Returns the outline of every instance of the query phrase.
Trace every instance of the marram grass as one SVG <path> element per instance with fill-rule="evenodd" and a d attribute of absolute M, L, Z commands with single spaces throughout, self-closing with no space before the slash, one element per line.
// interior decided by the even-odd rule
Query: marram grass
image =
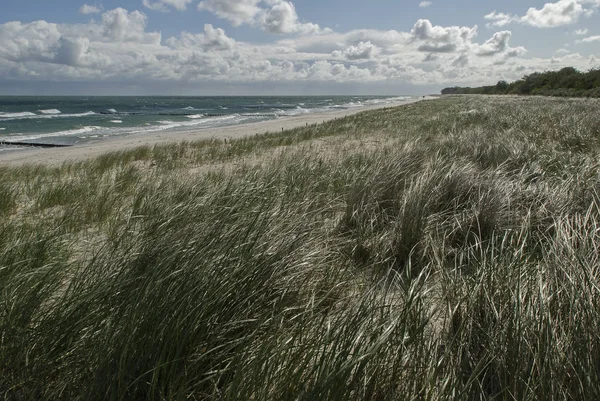
<path fill-rule="evenodd" d="M 0 168 L 0 398 L 11 400 L 455 400 L 594 400 L 600 398 L 600 101 L 532 98 L 452 97 L 392 109 L 376 110 L 320 125 L 223 143 L 217 140 L 142 148 L 109 154 L 94 160 L 51 167 Z"/>

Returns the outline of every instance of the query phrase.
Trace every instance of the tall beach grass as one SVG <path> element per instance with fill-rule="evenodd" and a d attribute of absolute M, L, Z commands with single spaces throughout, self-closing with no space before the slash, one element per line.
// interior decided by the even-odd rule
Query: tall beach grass
<path fill-rule="evenodd" d="M 0 167 L 0 398 L 12 400 L 450 400 L 594 400 L 600 398 L 600 102 L 592 100 L 492 97 L 446 97 L 396 108 L 376 110 L 319 125 L 226 142 L 214 140 L 142 148 L 108 154 L 97 159 L 51 167 L 36 166 Z"/>

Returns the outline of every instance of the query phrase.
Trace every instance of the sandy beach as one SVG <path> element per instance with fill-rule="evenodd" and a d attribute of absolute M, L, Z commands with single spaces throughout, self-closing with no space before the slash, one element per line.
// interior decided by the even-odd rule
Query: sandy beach
<path fill-rule="evenodd" d="M 278 132 L 306 125 L 316 124 L 373 109 L 396 107 L 424 100 L 434 99 L 435 97 L 429 96 L 382 105 L 376 105 L 324 113 L 317 113 L 281 118 L 273 120 L 221 127 L 180 131 L 163 131 L 154 133 L 136 134 L 102 140 L 97 142 L 59 148 L 34 148 L 0 153 L 0 165 L 10 165 L 14 166 L 30 164 L 58 165 L 68 161 L 79 161 L 95 157 L 108 152 L 129 149 L 141 146 L 149 146 L 167 143 L 187 142 L 213 138 L 231 139 L 270 132 Z"/>

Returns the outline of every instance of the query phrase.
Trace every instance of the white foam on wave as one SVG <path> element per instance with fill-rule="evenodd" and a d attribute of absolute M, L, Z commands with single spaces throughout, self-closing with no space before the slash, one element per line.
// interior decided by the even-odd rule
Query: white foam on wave
<path fill-rule="evenodd" d="M 71 118 L 84 117 L 97 114 L 92 111 L 87 111 L 89 112 L 70 114 L 37 114 L 29 112 L 13 113 L 6 113 L 0 114 L 0 120 L 3 121 L 25 119 L 38 119 L 61 118 Z"/>
<path fill-rule="evenodd" d="M 195 110 L 195 108 L 191 106 L 186 106 L 188 107 L 184 107 L 183 110 Z"/>
<path fill-rule="evenodd" d="M 0 127 L 0 131 L 3 131 L 7 129 L 3 127 Z"/>
<path fill-rule="evenodd" d="M 122 120 L 112 120 L 109 122 L 118 124 L 122 123 Z"/>
<path fill-rule="evenodd" d="M 411 99 L 411 96 L 398 96 L 400 97 L 379 98 L 371 99 L 367 99 L 357 100 L 360 98 L 353 97 L 354 100 L 346 103 L 329 105 L 324 110 L 338 109 L 350 109 L 368 106 L 383 105 L 404 101 Z M 322 109 L 314 109 L 314 111 L 322 111 Z"/>
<path fill-rule="evenodd" d="M 239 114 L 232 114 L 223 116 L 198 119 L 191 119 L 191 121 L 184 121 L 178 122 L 170 120 L 160 120 L 155 122 L 161 125 L 148 126 L 143 129 L 134 129 L 129 133 L 147 133 L 182 128 L 189 128 L 193 127 L 206 128 L 232 124 L 232 126 L 244 120 L 246 120 L 253 117 L 246 117 Z"/>
<path fill-rule="evenodd" d="M 18 112 L 10 113 L 0 112 L 0 119 L 7 119 L 5 120 L 11 119 L 15 119 L 33 116 L 36 116 L 36 114 L 31 112 Z"/>
<path fill-rule="evenodd" d="M 109 109 L 107 109 L 107 112 L 112 113 L 117 113 L 117 111 L 113 108 Z"/>
<path fill-rule="evenodd" d="M 196 114 L 194 115 L 187 115 L 186 117 L 190 119 L 199 119 L 204 117 L 204 114 Z"/>
<path fill-rule="evenodd" d="M 285 111 L 283 115 L 290 116 L 294 116 L 311 113 L 313 111 L 310 109 L 306 109 L 302 107 L 298 106 L 297 105 L 296 109 L 293 109 Z"/>
<path fill-rule="evenodd" d="M 56 109 L 47 109 L 43 110 L 39 110 L 40 113 L 50 115 L 61 114 L 62 112 L 60 110 Z"/>
<path fill-rule="evenodd" d="M 60 131 L 49 133 L 43 133 L 28 135 L 15 136 L 11 137 L 11 141 L 17 141 L 34 140 L 53 137 L 57 137 L 78 135 L 102 129 L 104 127 L 94 126 L 85 126 L 80 128 L 70 130 Z"/>

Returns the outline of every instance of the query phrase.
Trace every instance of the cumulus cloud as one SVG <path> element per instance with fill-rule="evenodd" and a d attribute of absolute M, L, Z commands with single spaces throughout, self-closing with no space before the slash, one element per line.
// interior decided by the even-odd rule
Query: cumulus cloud
<path fill-rule="evenodd" d="M 213 13 L 219 17 L 227 20 L 235 26 L 246 24 L 257 27 L 267 32 L 275 34 L 314 34 L 322 32 L 330 32 L 330 29 L 321 29 L 319 25 L 308 22 L 304 23 L 300 21 L 294 5 L 291 1 L 281 0 L 203 0 L 198 4 L 198 9 L 208 11 Z"/>
<path fill-rule="evenodd" d="M 261 28 L 266 31 L 277 34 L 284 34 L 297 33 L 304 34 L 319 33 L 321 28 L 316 24 L 310 23 L 301 23 L 298 18 L 294 5 L 290 1 L 274 0 L 270 0 L 271 7 L 261 11 L 258 20 Z"/>
<path fill-rule="evenodd" d="M 523 22 L 531 26 L 543 28 L 554 27 L 576 23 L 582 14 L 586 13 L 581 3 L 576 0 L 560 0 L 555 3 L 547 3 L 540 9 L 530 8 L 522 19 Z"/>
<path fill-rule="evenodd" d="M 504 13 L 499 13 L 495 11 L 484 16 L 486 20 L 491 21 L 486 25 L 489 27 L 501 27 L 513 23 L 520 23 L 531 26 L 541 28 L 550 28 L 573 24 L 579 21 L 581 16 L 591 16 L 600 5 L 600 0 L 559 0 L 552 3 L 545 3 L 541 9 L 533 7 L 529 8 L 524 16 L 520 16 Z"/>
<path fill-rule="evenodd" d="M 129 41 L 155 44 L 160 43 L 161 37 L 160 33 L 146 33 L 145 29 L 147 22 L 147 17 L 144 13 L 137 11 L 129 12 L 122 8 L 117 8 L 106 12 L 102 16 L 102 23 L 104 34 L 113 41 L 125 42 Z"/>
<path fill-rule="evenodd" d="M 461 54 L 453 60 L 451 65 L 454 67 L 462 68 L 467 66 L 469 62 L 469 59 L 467 55 L 465 54 Z"/>
<path fill-rule="evenodd" d="M 432 2 L 430 1 L 422 1 L 419 3 L 419 7 L 424 8 L 430 7 L 432 4 Z"/>
<path fill-rule="evenodd" d="M 510 31 L 499 32 L 480 43 L 476 42 L 477 27 L 435 26 L 426 20 L 420 20 L 408 31 L 361 29 L 341 33 L 322 30 L 316 34 L 284 37 L 270 43 L 249 43 L 229 37 L 223 29 L 207 24 L 198 31 L 182 33 L 162 40 L 160 33 L 148 31 L 148 18 L 143 12 L 118 8 L 104 12 L 101 18 L 82 24 L 54 24 L 43 21 L 27 23 L 16 22 L 0 24 L 0 75 L 5 79 L 92 82 L 132 82 L 181 84 L 187 88 L 193 85 L 245 84 L 270 82 L 307 83 L 335 82 L 339 83 L 406 82 L 431 85 L 474 85 L 496 80 L 502 76 L 517 79 L 526 71 L 547 69 L 568 62 L 537 59 L 512 59 L 526 53 L 522 47 L 510 47 Z M 283 2 L 270 0 L 256 3 L 260 9 L 252 18 L 252 24 L 258 24 L 263 11 Z M 589 58 L 576 55 L 567 61 L 578 68 L 588 68 Z M 288 25 L 302 24 L 295 16 Z M 280 32 L 291 30 L 278 28 Z M 524 70 L 516 70 L 522 64 Z"/>
<path fill-rule="evenodd" d="M 428 53 L 423 60 L 424 63 L 436 61 L 440 58 L 439 57 L 438 55 L 433 53 Z"/>
<path fill-rule="evenodd" d="M 590 36 L 576 41 L 576 43 L 587 43 L 596 42 L 600 41 L 600 35 L 595 35 L 597 36 Z"/>
<path fill-rule="evenodd" d="M 349 60 L 360 60 L 371 59 L 375 57 L 379 52 L 379 48 L 371 43 L 370 41 L 364 42 L 360 41 L 355 47 L 354 45 L 349 47 L 343 51 L 335 51 L 331 54 L 335 57 L 340 57 L 342 56 Z"/>
<path fill-rule="evenodd" d="M 583 36 L 587 34 L 588 33 L 588 29 L 587 28 L 585 29 L 580 29 L 573 31 L 573 34 L 579 36 Z"/>
<path fill-rule="evenodd" d="M 36 21 L 29 23 L 23 23 L 16 21 L 0 25 L 0 54 L 3 58 L 11 61 L 22 62 L 36 61 L 41 62 L 45 61 L 50 63 L 54 58 L 57 47 L 62 35 L 57 24 L 49 23 L 45 21 Z"/>
<path fill-rule="evenodd" d="M 481 56 L 489 56 L 504 52 L 508 47 L 508 43 L 512 35 L 511 31 L 503 31 L 499 32 L 496 32 L 492 37 L 479 47 L 476 53 Z"/>
<path fill-rule="evenodd" d="M 411 31 L 411 34 L 414 40 L 420 43 L 418 50 L 430 53 L 446 53 L 458 51 L 469 46 L 472 40 L 477 34 L 477 25 L 471 28 L 467 27 L 449 26 L 451 27 L 433 26 L 429 20 L 421 19 L 416 22 Z"/>
<path fill-rule="evenodd" d="M 509 58 L 519 57 L 524 56 L 527 52 L 527 51 L 524 47 L 520 46 L 519 46 L 515 48 L 509 48 L 509 49 L 505 54 L 506 57 Z"/>
<path fill-rule="evenodd" d="M 502 27 L 517 21 L 519 21 L 519 18 L 513 15 L 504 13 L 499 13 L 494 10 L 494 11 L 484 16 L 484 20 L 485 19 L 491 22 L 485 25 L 489 28 L 496 27 Z"/>
<path fill-rule="evenodd" d="M 142 0 L 142 2 L 145 7 L 156 11 L 167 12 L 170 10 L 170 6 L 180 11 L 186 10 L 187 6 L 193 0 L 160 0 L 153 2 L 149 0 Z"/>
<path fill-rule="evenodd" d="M 80 7 L 79 11 L 80 13 L 85 15 L 90 14 L 100 13 L 101 11 L 101 9 L 97 7 L 92 5 L 84 4 L 84 5 Z"/>
<path fill-rule="evenodd" d="M 88 50 L 90 42 L 88 38 L 69 38 L 61 37 L 58 44 L 58 48 L 54 57 L 55 62 L 71 66 L 79 66 L 85 54 Z"/>
<path fill-rule="evenodd" d="M 219 17 L 227 20 L 235 26 L 241 25 L 245 23 L 251 23 L 254 19 L 254 18 L 261 10 L 258 6 L 259 0 L 203 0 L 198 5 L 198 9 L 208 11 L 213 13 Z"/>
<path fill-rule="evenodd" d="M 179 38 L 169 38 L 166 42 L 166 44 L 175 49 L 192 49 L 215 50 L 232 50 L 235 46 L 235 40 L 227 36 L 224 30 L 220 28 L 215 28 L 210 24 L 204 24 L 204 33 L 200 34 L 194 34 L 186 32 L 182 32 Z"/>

